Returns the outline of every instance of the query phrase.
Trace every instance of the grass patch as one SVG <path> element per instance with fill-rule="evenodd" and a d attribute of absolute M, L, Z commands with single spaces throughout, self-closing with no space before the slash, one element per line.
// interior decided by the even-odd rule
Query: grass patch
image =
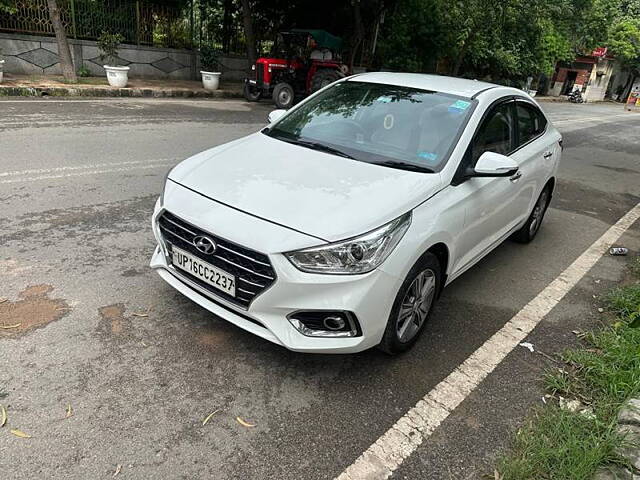
<path fill-rule="evenodd" d="M 635 256 L 631 262 L 629 267 L 631 272 L 635 277 L 640 278 L 640 255 L 636 256 Z"/>
<path fill-rule="evenodd" d="M 546 406 L 538 408 L 517 435 L 512 450 L 498 460 L 497 469 L 502 480 L 590 480 L 599 465 L 607 463 L 627 463 L 614 452 L 626 442 L 616 432 L 618 410 L 628 398 L 640 396 L 640 283 L 615 288 L 606 297 L 607 309 L 618 318 L 613 325 L 585 334 L 583 347 L 566 351 L 562 356 L 566 366 L 546 373 L 544 380 L 546 389 L 553 397 Z M 556 398 L 561 396 L 580 400 L 587 411 L 571 411 L 559 407 Z M 634 274 L 640 276 L 640 272 L 636 273 L 632 264 L 631 269 Z"/>
<path fill-rule="evenodd" d="M 498 471 L 504 480 L 547 479 L 577 480 L 589 478 L 602 462 L 617 462 L 617 458 L 613 453 L 621 441 L 610 422 L 604 422 L 596 416 L 592 418 L 551 405 L 537 411 L 529 422 L 518 432 L 513 450 L 509 456 L 502 459 L 498 466 Z"/>

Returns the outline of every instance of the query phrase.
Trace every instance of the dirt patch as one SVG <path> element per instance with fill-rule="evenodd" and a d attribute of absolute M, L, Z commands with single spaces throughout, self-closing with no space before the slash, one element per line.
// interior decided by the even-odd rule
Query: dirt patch
<path fill-rule="evenodd" d="M 147 272 L 141 270 L 135 269 L 128 269 L 123 271 L 121 274 L 124 277 L 133 277 L 143 275 Z"/>
<path fill-rule="evenodd" d="M 204 347 L 213 349 L 228 346 L 230 341 L 231 332 L 224 330 L 219 330 L 215 332 L 210 332 L 199 333 L 196 338 L 196 343 Z"/>
<path fill-rule="evenodd" d="M 14 302 L 7 300 L 0 303 L 0 338 L 17 336 L 34 329 L 41 327 L 66 315 L 71 309 L 64 299 L 49 299 L 49 293 L 53 291 L 53 286 L 42 284 L 28 287 L 19 294 L 20 300 Z"/>
<path fill-rule="evenodd" d="M 124 318 L 125 306 L 121 303 L 100 307 L 98 311 L 103 321 L 108 324 L 112 334 L 119 335 L 124 331 L 127 320 Z"/>

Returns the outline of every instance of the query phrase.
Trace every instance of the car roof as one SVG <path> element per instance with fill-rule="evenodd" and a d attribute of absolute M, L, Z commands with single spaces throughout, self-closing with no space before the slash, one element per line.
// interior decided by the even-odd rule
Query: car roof
<path fill-rule="evenodd" d="M 371 72 L 352 76 L 347 80 L 394 85 L 424 90 L 435 91 L 470 98 L 482 91 L 494 88 L 500 85 L 474 80 L 430 74 L 407 73 L 385 72 Z"/>

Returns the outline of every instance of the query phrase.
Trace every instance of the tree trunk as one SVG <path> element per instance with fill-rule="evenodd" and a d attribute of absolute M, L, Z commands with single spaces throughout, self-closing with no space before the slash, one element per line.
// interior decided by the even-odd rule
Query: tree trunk
<path fill-rule="evenodd" d="M 222 45 L 224 53 L 229 53 L 230 49 L 231 41 L 232 28 L 233 24 L 232 11 L 233 5 L 232 0 L 224 0 L 223 7 L 224 11 L 223 16 L 223 20 Z"/>
<path fill-rule="evenodd" d="M 77 83 L 77 78 L 70 51 L 64 27 L 61 20 L 59 11 L 56 0 L 47 0 L 47 3 L 50 17 L 57 41 L 59 58 L 63 76 L 66 81 L 72 83 Z"/>
<path fill-rule="evenodd" d="M 459 52 L 455 62 L 452 68 L 451 75 L 456 76 L 458 75 L 464 59 L 469 43 L 469 37 L 467 37 Z"/>
<path fill-rule="evenodd" d="M 351 72 L 352 72 L 356 56 L 364 38 L 364 27 L 361 13 L 360 0 L 351 0 L 354 26 L 354 33 L 351 42 L 351 50 L 349 66 Z"/>
<path fill-rule="evenodd" d="M 255 64 L 256 59 L 257 55 L 255 44 L 255 40 L 253 28 L 251 10 L 249 0 L 242 0 L 242 6 L 246 45 L 249 67 Z"/>

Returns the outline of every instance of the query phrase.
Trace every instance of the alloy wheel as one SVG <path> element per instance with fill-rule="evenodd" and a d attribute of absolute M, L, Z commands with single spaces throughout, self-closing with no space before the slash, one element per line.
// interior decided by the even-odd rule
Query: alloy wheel
<path fill-rule="evenodd" d="M 535 235 L 541 224 L 542 220 L 546 206 L 548 195 L 548 190 L 545 189 L 540 196 L 534 208 L 532 215 L 532 219 L 529 228 L 529 232 L 531 236 Z"/>
<path fill-rule="evenodd" d="M 396 321 L 396 333 L 399 341 L 403 343 L 410 342 L 417 334 L 420 330 L 428 314 L 434 299 L 436 290 L 436 282 L 435 273 L 430 269 L 426 269 L 419 274 L 413 281 L 407 291 L 402 301 Z"/>

